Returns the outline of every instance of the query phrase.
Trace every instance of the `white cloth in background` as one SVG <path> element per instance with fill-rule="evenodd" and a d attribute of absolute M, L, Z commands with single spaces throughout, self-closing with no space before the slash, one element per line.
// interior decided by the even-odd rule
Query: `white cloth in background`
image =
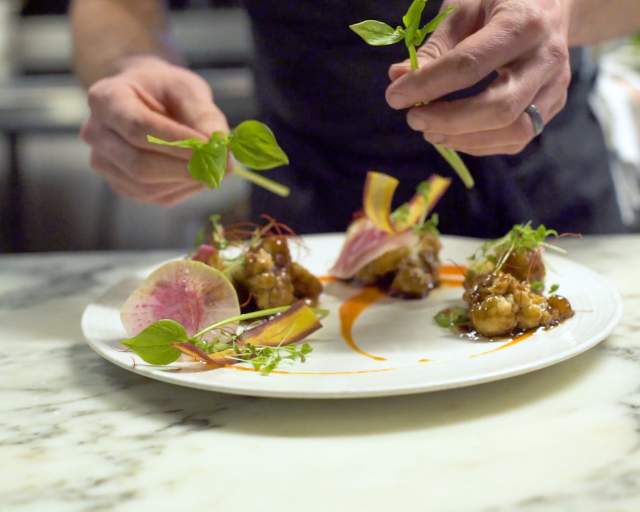
<path fill-rule="evenodd" d="M 600 71 L 595 89 L 591 99 L 591 106 L 603 129 L 610 154 L 611 168 L 618 201 L 625 224 L 629 226 L 637 226 L 640 219 L 640 49 L 626 46 L 602 57 L 600 64 Z"/>

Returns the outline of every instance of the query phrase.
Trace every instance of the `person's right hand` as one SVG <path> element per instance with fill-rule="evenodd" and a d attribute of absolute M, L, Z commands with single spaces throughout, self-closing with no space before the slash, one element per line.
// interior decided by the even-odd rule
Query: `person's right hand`
<path fill-rule="evenodd" d="M 213 131 L 229 132 L 227 119 L 214 103 L 211 89 L 204 79 L 192 72 L 152 56 L 130 58 L 117 75 L 97 81 L 89 90 L 90 117 L 81 130 L 81 136 L 91 147 L 91 166 L 106 179 L 115 192 L 142 201 L 168 206 L 173 205 L 200 191 L 204 186 L 189 175 L 187 166 L 191 151 L 149 144 L 146 139 L 149 134 L 165 140 L 177 140 L 195 138 L 207 140 Z"/>

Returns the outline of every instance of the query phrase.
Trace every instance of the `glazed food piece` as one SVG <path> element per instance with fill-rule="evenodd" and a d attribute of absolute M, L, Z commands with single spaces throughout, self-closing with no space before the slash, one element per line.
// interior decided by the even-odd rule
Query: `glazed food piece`
<path fill-rule="evenodd" d="M 398 181 L 388 175 L 370 172 L 367 177 L 364 195 L 364 215 L 353 222 L 347 232 L 347 236 L 340 255 L 331 272 L 336 278 L 366 286 L 379 286 L 391 295 L 406 298 L 423 298 L 438 285 L 439 256 L 441 248 L 437 226 L 437 215 L 427 220 L 428 214 L 449 186 L 449 180 L 436 176 L 421 184 L 412 200 L 391 212 L 391 204 Z"/>
<path fill-rule="evenodd" d="M 438 272 L 440 265 L 439 255 L 441 248 L 441 244 L 437 235 L 432 232 L 425 232 L 415 238 L 412 244 L 389 251 L 366 265 L 356 273 L 353 280 L 364 285 L 380 285 L 387 287 L 390 295 L 407 298 L 418 298 L 425 297 L 432 290 L 438 286 Z"/>
<path fill-rule="evenodd" d="M 466 308 L 450 308 L 436 315 L 436 322 L 443 327 L 448 327 L 460 332 L 469 332 L 489 338 L 511 336 L 535 329 L 552 327 L 571 317 L 574 313 L 569 301 L 556 293 L 558 286 L 554 285 L 549 289 L 549 296 L 544 296 L 546 272 L 543 256 L 545 248 L 555 248 L 546 241 L 550 236 L 557 236 L 556 232 L 542 225 L 535 229 L 528 223 L 523 225 L 517 225 L 502 238 L 484 244 L 470 259 L 469 268 L 465 276 L 463 297 Z"/>
<path fill-rule="evenodd" d="M 256 309 L 264 309 L 288 305 L 302 299 L 310 305 L 316 305 L 323 288 L 321 282 L 305 268 L 298 263 L 292 261 L 288 240 L 286 236 L 277 235 L 266 238 L 254 246 L 249 247 L 246 252 L 244 263 L 232 275 L 234 283 L 241 296 L 242 302 L 251 301 Z"/>
<path fill-rule="evenodd" d="M 505 336 L 542 327 L 549 327 L 553 326 L 574 315 L 569 300 L 556 294 L 548 298 L 531 290 L 529 283 L 525 280 L 518 280 L 513 274 L 501 272 L 486 274 L 481 278 L 470 288 L 466 290 L 463 297 L 469 310 L 469 318 L 475 331 L 484 336 L 489 337 Z"/>
<path fill-rule="evenodd" d="M 497 270 L 513 275 L 516 279 L 530 283 L 538 283 L 533 288 L 540 288 L 539 283 L 544 283 L 546 272 L 543 260 L 544 249 L 550 245 L 545 241 L 550 237 L 557 236 L 557 231 L 547 229 L 543 224 L 534 230 L 529 223 L 522 225 L 517 225 L 503 237 L 497 240 L 485 243 L 470 259 L 469 269 L 465 277 L 465 288 L 472 287 L 476 280 Z"/>
<path fill-rule="evenodd" d="M 285 233 L 286 228 L 270 218 L 265 226 L 242 226 L 242 229 L 234 228 L 226 232 L 215 218 L 210 244 L 202 245 L 191 258 L 203 261 L 227 274 L 233 283 L 245 311 L 259 310 L 290 305 L 300 300 L 315 306 L 323 289 L 321 282 L 303 266 L 293 260 L 289 246 L 292 236 Z"/>

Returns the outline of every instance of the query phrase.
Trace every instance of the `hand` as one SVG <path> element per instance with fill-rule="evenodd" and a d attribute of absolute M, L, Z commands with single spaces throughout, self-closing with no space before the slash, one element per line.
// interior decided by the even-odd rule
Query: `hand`
<path fill-rule="evenodd" d="M 225 116 L 213 102 L 212 92 L 205 80 L 184 68 L 172 65 L 156 57 L 146 56 L 128 59 L 119 74 L 96 82 L 89 91 L 90 117 L 81 130 L 81 136 L 91 147 L 91 166 L 106 179 L 115 192 L 138 200 L 167 206 L 174 205 L 201 190 L 204 186 L 192 179 L 187 170 L 190 151 L 148 144 L 146 138 L 148 134 L 167 140 L 195 138 L 207 139 L 213 131 L 227 132 L 229 128 Z"/>
<path fill-rule="evenodd" d="M 516 154 L 523 150 L 535 136 L 531 120 L 524 110 L 531 104 L 537 105 L 546 124 L 565 107 L 571 76 L 568 46 L 569 16 L 569 0 L 447 0 L 443 7 L 455 4 L 456 10 L 418 51 L 421 69 L 411 72 L 407 62 L 393 65 L 388 72 L 392 81 L 386 92 L 388 104 L 395 109 L 409 109 L 406 120 L 411 128 L 422 133 L 427 141 L 477 156 L 497 154 Z M 498 72 L 498 78 L 483 92 L 470 98 L 453 101 L 431 102 L 447 94 L 472 86 L 493 72 Z"/>

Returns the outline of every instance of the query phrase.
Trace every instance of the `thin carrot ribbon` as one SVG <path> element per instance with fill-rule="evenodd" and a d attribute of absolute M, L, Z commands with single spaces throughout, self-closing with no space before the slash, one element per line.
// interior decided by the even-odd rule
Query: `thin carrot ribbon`
<path fill-rule="evenodd" d="M 392 205 L 394 195 L 400 181 L 391 176 L 382 173 L 371 171 L 367 175 L 364 191 L 363 207 L 366 217 L 379 229 L 392 234 L 400 233 L 414 226 L 424 219 L 442 197 L 450 185 L 451 180 L 438 175 L 433 175 L 419 185 L 416 193 L 411 200 L 392 212 Z"/>

